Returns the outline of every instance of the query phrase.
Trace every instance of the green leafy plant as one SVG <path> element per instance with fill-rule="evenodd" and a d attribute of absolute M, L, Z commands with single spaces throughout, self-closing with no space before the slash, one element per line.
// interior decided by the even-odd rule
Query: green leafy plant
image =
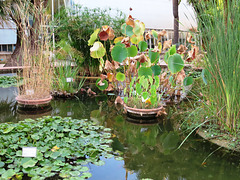
<path fill-rule="evenodd" d="M 240 19 L 239 8 L 240 2 L 236 0 L 231 1 L 218 1 L 220 2 L 211 1 L 199 3 L 197 7 L 199 11 L 198 16 L 198 20 L 199 30 L 201 34 L 206 53 L 205 59 L 206 63 L 205 68 L 202 73 L 203 80 L 205 84 L 203 94 L 206 99 L 206 104 L 205 108 L 206 116 L 215 118 L 220 129 L 224 129 L 234 134 L 240 129 L 238 129 L 240 110 L 240 103 L 239 94 L 240 90 L 239 81 L 240 70 L 239 68 L 240 60 L 239 51 L 240 37 L 238 32 L 240 27 L 239 24 Z"/>
<path fill-rule="evenodd" d="M 130 106 L 137 106 L 140 108 L 150 108 L 159 107 L 162 95 L 171 97 L 175 95 L 176 90 L 178 95 L 182 89 L 183 81 L 185 82 L 185 85 L 191 85 L 192 81 L 191 77 L 186 77 L 184 70 L 184 62 L 181 55 L 177 53 L 176 45 L 171 46 L 172 40 L 165 41 L 163 46 L 160 40 L 166 33 L 166 31 L 158 32 L 154 30 L 145 33 L 145 24 L 138 20 L 134 20 L 130 14 L 125 23 L 121 27 L 122 36 L 116 38 L 115 36 L 113 28 L 107 25 L 95 30 L 88 41 L 88 45 L 91 46 L 90 51 L 90 55 L 94 58 L 99 59 L 99 68 L 103 73 L 96 83 L 97 87 L 101 90 L 112 91 L 114 86 L 115 89 L 120 88 L 121 84 L 126 87 L 124 88 L 125 103 Z M 168 67 L 167 70 L 162 70 L 159 64 L 160 54 L 162 50 L 168 50 L 164 57 Z M 156 39 L 155 47 L 148 49 L 147 41 L 152 37 Z M 110 49 L 111 55 L 107 55 L 107 49 L 104 45 L 109 42 L 111 47 Z M 106 84 L 106 78 L 110 82 Z M 189 78 L 184 80 L 184 78 Z"/>
<path fill-rule="evenodd" d="M 76 94 L 82 87 L 84 85 L 85 79 L 86 78 L 81 78 L 78 82 L 77 79 L 78 72 L 78 67 L 73 67 L 69 65 L 62 65 L 62 64 L 55 68 L 54 75 L 53 89 L 59 93 L 57 94 L 62 94 L 66 96 L 68 95 L 72 96 Z"/>
<path fill-rule="evenodd" d="M 70 54 L 75 60 L 77 64 L 83 66 L 86 74 L 95 75 L 99 75 L 98 65 L 99 67 L 99 62 L 94 59 L 90 56 L 90 48 L 88 45 L 88 40 L 92 32 L 94 31 L 95 27 L 104 26 L 102 25 L 109 24 L 116 29 L 120 29 L 121 24 L 124 22 L 125 16 L 121 11 L 117 11 L 110 9 L 104 9 L 96 8 L 92 9 L 78 5 L 77 5 L 72 9 L 67 9 L 63 8 L 58 15 L 56 13 L 55 22 L 56 26 L 55 31 L 57 48 L 57 52 L 59 52 L 58 57 L 59 58 L 63 59 Z M 119 34 L 120 32 L 119 30 L 114 33 Z M 112 16 L 113 12 L 117 16 Z M 108 46 L 109 48 L 109 44 L 105 44 Z"/>
<path fill-rule="evenodd" d="M 17 86 L 20 84 L 18 83 L 22 84 L 21 83 L 20 81 L 23 79 L 21 77 L 19 81 L 19 77 L 15 76 L 0 76 L 0 87 L 5 88 L 7 88 L 13 86 Z"/>
<path fill-rule="evenodd" d="M 26 119 L 17 123 L 4 123 L 0 124 L 0 155 L 1 159 L 0 164 L 0 169 L 1 179 L 8 179 L 12 178 L 19 179 L 25 175 L 34 179 L 43 179 L 57 175 L 62 178 L 67 179 L 83 179 L 91 177 L 89 170 L 85 165 L 88 163 L 93 163 L 97 165 L 101 165 L 105 163 L 99 159 L 102 156 L 108 158 L 113 157 L 112 150 L 109 145 L 112 141 L 110 137 L 109 129 L 99 125 L 95 125 L 90 121 L 58 117 L 60 116 L 53 117 L 47 116 L 49 117 L 40 118 L 36 120 Z M 22 147 L 37 147 L 37 152 L 36 157 L 22 157 Z"/>

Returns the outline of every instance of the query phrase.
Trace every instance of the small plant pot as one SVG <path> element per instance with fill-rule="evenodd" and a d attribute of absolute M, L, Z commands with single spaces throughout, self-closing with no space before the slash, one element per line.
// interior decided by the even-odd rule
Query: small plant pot
<path fill-rule="evenodd" d="M 142 109 L 134 108 L 130 107 L 125 104 L 124 107 L 124 108 L 126 111 L 128 116 L 132 118 L 139 119 L 155 119 L 160 116 L 161 116 L 159 112 L 160 112 L 164 109 L 163 108 L 162 106 L 158 108 L 148 109 Z"/>
<path fill-rule="evenodd" d="M 22 97 L 17 96 L 16 99 L 18 103 L 18 110 L 23 111 L 21 110 L 26 111 L 24 110 L 31 111 L 36 111 L 40 110 L 49 109 L 51 100 L 52 98 L 52 96 L 47 97 L 49 98 L 39 99 L 31 100 L 20 98 Z"/>

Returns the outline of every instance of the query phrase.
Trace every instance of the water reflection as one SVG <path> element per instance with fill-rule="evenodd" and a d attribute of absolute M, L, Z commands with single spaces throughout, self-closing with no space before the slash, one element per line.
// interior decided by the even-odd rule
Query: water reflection
<path fill-rule="evenodd" d="M 90 170 L 93 174 L 91 180 L 97 180 L 101 179 L 108 180 L 120 180 L 124 179 L 131 180 L 149 178 L 156 180 L 167 179 L 185 179 L 190 180 L 195 179 L 199 180 L 212 179 L 224 180 L 227 179 L 232 180 L 239 179 L 240 170 L 239 168 L 239 157 L 235 158 L 235 161 L 230 161 L 223 153 L 219 154 L 215 153 L 208 157 L 208 155 L 216 149 L 216 146 L 211 146 L 206 142 L 199 141 L 199 139 L 193 136 L 184 145 L 181 149 L 176 151 L 176 148 L 185 137 L 174 130 L 172 122 L 177 120 L 175 115 L 173 120 L 174 108 L 168 110 L 168 116 L 159 122 L 150 124 L 137 124 L 128 120 L 121 107 L 115 107 L 113 96 L 109 97 L 104 94 L 95 98 L 83 96 L 78 98 L 65 100 L 61 99 L 56 99 L 51 102 L 52 110 L 44 114 L 33 115 L 25 114 L 25 115 L 17 113 L 17 106 L 11 91 L 8 93 L 12 95 L 2 97 L 2 92 L 0 88 L 1 99 L 0 100 L 0 118 L 1 122 L 16 122 L 19 120 L 27 118 L 36 118 L 45 115 L 50 115 L 69 116 L 80 119 L 85 118 L 90 119 L 99 124 L 112 129 L 113 149 L 123 152 L 123 161 L 117 161 L 113 159 L 106 160 L 106 165 L 101 167 L 89 164 Z M 207 164 L 203 166 L 201 165 L 206 156 L 207 158 Z"/>

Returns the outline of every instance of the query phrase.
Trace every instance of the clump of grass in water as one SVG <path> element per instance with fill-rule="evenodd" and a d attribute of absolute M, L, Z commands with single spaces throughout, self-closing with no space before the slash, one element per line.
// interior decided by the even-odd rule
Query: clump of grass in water
<path fill-rule="evenodd" d="M 225 2 L 217 3 L 212 0 L 211 1 L 199 3 L 196 8 L 200 11 L 197 15 L 199 29 L 202 35 L 202 39 L 207 53 L 206 56 L 206 62 L 204 79 L 206 79 L 207 89 L 204 95 L 208 101 L 208 112 L 213 113 L 214 117 L 218 119 L 218 124 L 226 130 L 233 134 L 236 134 L 238 127 L 238 121 L 240 113 L 240 100 L 239 96 L 240 92 L 240 67 L 239 69 L 240 61 L 240 53 L 239 55 L 240 43 L 239 25 L 240 19 L 240 1 L 236 0 Z"/>

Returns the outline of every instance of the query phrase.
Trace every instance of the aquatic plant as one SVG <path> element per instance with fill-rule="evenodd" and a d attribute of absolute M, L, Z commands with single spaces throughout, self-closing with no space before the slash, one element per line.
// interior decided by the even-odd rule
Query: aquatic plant
<path fill-rule="evenodd" d="M 5 88 L 7 88 L 12 86 L 16 86 L 20 85 L 17 83 L 19 82 L 23 79 L 21 77 L 19 81 L 19 78 L 16 76 L 0 76 L 0 87 Z"/>
<path fill-rule="evenodd" d="M 212 0 L 211 1 L 199 3 L 197 7 L 198 11 L 199 11 L 197 15 L 199 28 L 202 38 L 204 49 L 207 53 L 205 59 L 206 65 L 202 75 L 205 84 L 203 95 L 206 97 L 205 108 L 208 117 L 215 119 L 215 123 L 220 125 L 220 128 L 235 134 L 239 127 L 238 126 L 240 114 L 240 100 L 239 96 L 240 90 L 240 70 L 239 66 L 240 62 L 240 56 L 239 52 L 240 44 L 239 26 L 240 16 L 240 1 L 236 0 L 230 1 L 221 1 L 217 2 Z"/>
<path fill-rule="evenodd" d="M 68 118 L 63 118 L 58 116 L 52 117 L 48 116 L 36 120 L 30 119 L 26 119 L 17 123 L 4 123 L 0 124 L 0 155 L 1 159 L 0 164 L 0 174 L 2 179 L 6 179 L 15 178 L 20 179 L 25 175 L 34 179 L 43 179 L 57 175 L 62 178 L 69 179 L 84 179 L 92 176 L 85 165 L 88 163 L 93 163 L 97 165 L 102 165 L 105 163 L 100 160 L 100 156 L 108 158 L 113 157 L 112 150 L 109 145 L 113 141 L 110 139 L 111 135 L 109 132 L 111 130 L 98 125 L 94 125 L 93 122 L 85 119 L 81 120 Z M 36 147 L 37 149 L 36 157 L 22 157 L 22 147 Z"/>
<path fill-rule="evenodd" d="M 71 65 L 61 64 L 59 66 L 55 67 L 54 71 L 53 90 L 57 91 L 58 95 L 63 94 L 61 95 L 68 96 L 72 96 L 78 92 L 82 87 L 84 84 L 85 80 L 84 76 L 83 78 L 77 79 L 77 76 L 79 72 L 79 68 L 77 67 L 72 67 Z"/>
<path fill-rule="evenodd" d="M 101 90 L 112 91 L 116 89 L 124 90 L 125 103 L 131 107 L 136 106 L 139 108 L 155 108 L 160 106 L 160 101 L 162 95 L 169 98 L 176 95 L 181 95 L 182 85 L 188 86 L 192 84 L 192 77 L 186 77 L 184 70 L 184 62 L 182 58 L 181 51 L 176 49 L 176 45 L 172 45 L 172 40 L 164 41 L 163 46 L 160 41 L 166 33 L 165 30 L 158 32 L 154 30 L 145 33 L 145 24 L 129 15 L 125 22 L 121 27 L 122 36 L 116 37 L 115 36 L 113 28 L 107 25 L 103 26 L 95 30 L 88 41 L 88 45 L 91 46 L 90 53 L 91 57 L 98 59 L 100 63 L 99 69 L 103 73 L 96 83 L 97 87 Z M 164 59 L 167 64 L 166 70 L 162 70 L 159 64 L 160 54 L 165 51 Z M 156 40 L 153 48 L 148 49 L 148 40 L 152 38 Z M 105 42 L 110 42 L 110 49 L 105 46 Z M 107 55 L 108 49 L 111 53 L 111 55 Z"/>

